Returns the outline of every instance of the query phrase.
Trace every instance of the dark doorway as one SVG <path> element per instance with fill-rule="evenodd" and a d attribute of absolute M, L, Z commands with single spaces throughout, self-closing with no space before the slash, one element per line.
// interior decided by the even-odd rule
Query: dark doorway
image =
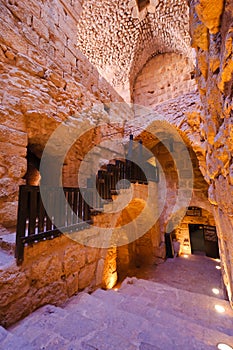
<path fill-rule="evenodd" d="M 216 227 L 214 226 L 203 225 L 193 224 L 189 224 L 189 230 L 191 246 L 191 250 L 192 254 L 203 255 L 214 258 L 219 258 L 218 237 L 217 239 Z"/>
<path fill-rule="evenodd" d="M 189 226 L 189 230 L 191 246 L 191 250 L 192 254 L 201 254 L 205 255 L 205 246 L 203 229 L 203 225 L 194 224 L 190 224 Z"/>

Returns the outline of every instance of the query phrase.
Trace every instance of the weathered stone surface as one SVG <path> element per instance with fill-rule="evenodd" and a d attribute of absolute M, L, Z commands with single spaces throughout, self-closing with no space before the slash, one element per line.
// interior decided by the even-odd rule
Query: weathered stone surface
<path fill-rule="evenodd" d="M 2 35 L 0 40 L 1 50 L 0 76 L 1 82 L 1 106 L 0 111 L 1 115 L 0 128 L 0 161 L 2 184 L 0 188 L 1 194 L 5 196 L 15 186 L 26 182 L 22 180 L 18 182 L 26 173 L 28 165 L 25 158 L 28 145 L 32 153 L 40 158 L 45 145 L 49 137 L 59 124 L 71 116 L 76 116 L 77 122 L 84 121 L 85 117 L 81 118 L 76 114 L 85 108 L 91 108 L 95 103 L 99 103 L 122 100 L 113 89 L 99 74 L 84 55 L 77 49 L 75 35 L 77 31 L 76 25 L 78 19 L 77 10 L 81 13 L 81 5 L 70 5 L 57 0 L 56 4 L 41 4 L 37 1 L 33 1 L 26 9 L 22 4 L 10 3 L 1 3 L 1 18 L 0 23 Z M 17 189 L 12 198 L 7 200 L 0 198 L 0 221 L 6 226 L 14 225 L 16 221 L 16 211 L 11 210 L 17 195 Z M 77 152 L 83 154 L 84 145 L 81 143 Z M 27 174 L 25 180 L 34 178 L 31 168 L 31 175 Z M 35 177 L 33 184 L 38 184 L 38 173 Z M 67 181 L 69 186 L 74 184 Z M 70 172 L 67 166 L 66 173 Z M 71 178 L 73 174 L 66 177 Z"/>
<path fill-rule="evenodd" d="M 62 275 L 62 264 L 61 260 L 59 256 L 54 254 L 52 257 L 44 258 L 42 260 L 36 261 L 32 264 L 31 269 L 27 272 L 28 276 L 28 278 L 30 278 L 32 284 L 36 286 L 38 289 L 44 286 L 56 281 L 60 279 Z"/>
<path fill-rule="evenodd" d="M 197 14 L 200 19 L 205 25 L 209 30 L 211 34 L 215 34 L 219 30 L 220 24 L 220 20 L 224 6 L 224 1 L 222 0 L 217 1 L 216 3 L 210 0 L 198 0 L 197 3 L 195 7 Z"/>
<path fill-rule="evenodd" d="M 76 271 L 77 271 L 85 265 L 86 261 L 86 252 L 84 248 L 80 247 L 78 246 L 80 245 L 75 245 L 67 249 L 66 250 L 64 256 L 64 272 L 68 275 L 73 273 Z"/>
<path fill-rule="evenodd" d="M 79 277 L 79 289 L 82 290 L 88 287 L 90 287 L 91 282 L 93 279 L 95 275 L 96 265 L 97 264 L 93 263 L 88 265 L 87 265 L 80 270 Z"/>
<path fill-rule="evenodd" d="M 163 52 L 179 52 L 191 58 L 192 56 L 189 43 L 190 39 L 188 27 L 187 6 L 187 2 L 165 1 L 161 2 L 151 1 L 147 4 L 148 6 L 139 12 L 136 1 L 125 3 L 118 2 L 113 5 L 106 0 L 97 0 L 94 7 L 91 0 L 84 1 L 82 14 L 78 23 L 78 33 L 77 44 L 80 49 L 96 67 L 97 65 L 99 71 L 123 97 L 130 101 L 130 89 L 137 75 L 149 59 L 155 54 Z M 103 8 L 106 13 L 111 14 L 111 26 L 108 26 L 108 16 L 103 16 Z M 105 30 L 106 26 L 109 30 Z"/>
<path fill-rule="evenodd" d="M 192 77 L 194 68 L 192 61 L 181 55 L 170 53 L 157 55 L 155 57 L 148 61 L 139 74 L 138 74 L 133 87 L 133 100 L 135 104 L 143 105 L 154 109 L 155 106 L 168 100 L 176 98 L 185 93 L 192 92 L 195 88 L 195 81 Z"/>
<path fill-rule="evenodd" d="M 233 108 L 232 99 L 233 73 L 232 54 L 233 56 L 232 37 L 232 20 L 233 6 L 231 2 L 226 2 L 220 1 L 216 3 L 207 0 L 201 1 L 191 1 L 191 28 L 196 15 L 210 33 L 210 45 L 207 51 L 207 56 L 205 62 L 207 68 L 203 71 L 203 53 L 201 49 L 196 46 L 197 60 L 197 69 L 201 72 L 197 76 L 197 80 L 205 113 L 200 125 L 202 136 L 206 143 L 206 167 L 202 168 L 206 178 L 210 184 L 209 191 L 209 200 L 214 206 L 215 219 L 218 230 L 220 251 L 224 262 L 224 281 L 227 287 L 229 298 L 232 302 L 233 288 L 231 277 L 232 269 L 228 252 L 232 250 L 233 242 L 232 235 L 228 235 L 226 241 L 226 235 L 225 230 L 232 232 L 233 228 L 232 217 L 233 213 L 232 196 L 231 165 L 232 155 L 232 124 L 231 116 Z M 206 80 L 205 87 L 203 90 L 203 78 Z M 205 74 L 208 68 L 208 75 Z"/>
<path fill-rule="evenodd" d="M 30 287 L 29 281 L 26 277 L 24 273 L 19 270 L 21 269 L 10 269 L 12 270 L 1 272 L 0 279 L 0 288 L 1 298 L 0 302 L 1 308 L 8 305 L 14 301 L 14 300 L 19 299 L 27 293 Z"/>

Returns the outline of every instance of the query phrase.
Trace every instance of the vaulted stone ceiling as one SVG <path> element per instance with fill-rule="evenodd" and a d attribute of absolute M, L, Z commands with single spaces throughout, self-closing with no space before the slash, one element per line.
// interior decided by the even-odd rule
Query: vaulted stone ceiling
<path fill-rule="evenodd" d="M 129 99 L 129 91 L 136 76 L 146 62 L 153 56 L 159 53 L 174 52 L 180 53 L 187 57 L 192 58 L 192 52 L 190 44 L 189 25 L 189 14 L 188 5 L 185 0 L 148 0 L 149 4 L 143 10 L 139 11 L 137 6 L 138 0 L 118 0 L 114 1 L 108 0 L 84 0 L 82 14 L 78 23 L 77 42 L 78 47 L 98 69 L 101 74 L 113 85 L 120 94 Z"/>

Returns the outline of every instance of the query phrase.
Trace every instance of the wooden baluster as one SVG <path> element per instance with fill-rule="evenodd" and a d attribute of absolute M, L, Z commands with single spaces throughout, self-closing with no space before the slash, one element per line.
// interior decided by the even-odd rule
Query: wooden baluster
<path fill-rule="evenodd" d="M 139 143 L 139 148 L 138 159 L 137 174 L 137 178 L 138 182 L 143 182 L 144 175 L 143 173 L 142 166 L 143 162 L 142 147 L 142 140 L 140 140 Z"/>
<path fill-rule="evenodd" d="M 60 213 L 60 227 L 65 227 L 67 226 L 67 222 L 68 216 L 71 210 L 69 210 L 68 205 L 68 196 L 69 190 L 65 189 L 65 191 L 63 188 L 59 187 L 58 191 L 60 200 L 59 201 L 60 203 L 59 207 Z"/>
<path fill-rule="evenodd" d="M 46 214 L 44 206 L 42 200 L 40 192 L 38 192 L 38 233 L 46 231 L 45 230 L 45 220 Z"/>
<path fill-rule="evenodd" d="M 34 187 L 36 188 L 32 188 L 30 192 L 29 203 L 29 220 L 28 231 L 28 235 L 32 235 L 36 233 L 36 221 L 38 209 L 37 208 L 37 197 L 38 187 Z"/>
<path fill-rule="evenodd" d="M 83 198 L 81 194 L 80 190 L 79 188 L 78 197 L 78 214 L 79 222 L 83 220 Z"/>
<path fill-rule="evenodd" d="M 19 188 L 19 202 L 17 218 L 16 240 L 15 258 L 17 259 L 17 264 L 21 264 L 23 260 L 24 254 L 24 245 L 22 241 L 26 234 L 26 221 L 28 217 L 28 204 L 29 200 L 28 195 L 29 197 L 28 187 L 26 186 L 21 185 Z"/>
<path fill-rule="evenodd" d="M 83 205 L 83 221 L 85 221 L 85 222 L 89 220 L 90 218 L 90 208 L 88 202 L 89 198 L 88 197 L 88 192 L 86 192 L 85 195 L 85 199 Z"/>
<path fill-rule="evenodd" d="M 76 224 L 78 222 L 77 218 L 78 208 L 78 189 L 74 189 L 73 205 L 73 213 L 74 211 L 73 217 L 72 224 Z"/>
<path fill-rule="evenodd" d="M 73 208 L 73 193 L 72 189 L 69 189 L 68 194 L 68 203 L 69 205 L 67 207 L 67 226 L 70 226 L 72 224 Z"/>
<path fill-rule="evenodd" d="M 53 208 L 53 204 L 54 202 L 52 198 L 53 193 L 51 192 L 51 188 L 48 188 L 46 194 L 46 231 L 48 231 L 52 229 L 52 222 L 50 217 L 51 215 L 51 208 Z"/>

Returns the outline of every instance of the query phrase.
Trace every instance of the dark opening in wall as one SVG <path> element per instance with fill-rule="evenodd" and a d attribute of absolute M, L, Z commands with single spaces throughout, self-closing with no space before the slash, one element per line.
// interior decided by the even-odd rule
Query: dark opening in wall
<path fill-rule="evenodd" d="M 146 6 L 150 4 L 150 0 L 136 0 L 139 11 L 142 11 Z"/>
<path fill-rule="evenodd" d="M 28 146 L 27 149 L 27 172 L 24 177 L 25 180 L 26 178 L 26 183 L 27 185 L 31 185 L 38 186 L 40 182 L 40 175 L 39 171 L 40 163 L 40 159 L 30 150 L 30 146 Z"/>

